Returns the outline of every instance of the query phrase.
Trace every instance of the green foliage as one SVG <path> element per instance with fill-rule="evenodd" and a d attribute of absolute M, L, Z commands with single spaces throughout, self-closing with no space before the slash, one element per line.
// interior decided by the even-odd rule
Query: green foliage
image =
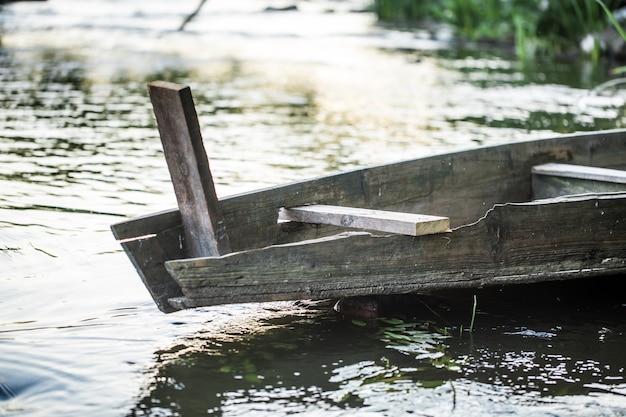
<path fill-rule="evenodd" d="M 614 15 L 613 14 L 606 5 L 606 4 L 599 0 L 595 0 L 601 7 L 611 22 L 622 38 L 626 41 L 626 34 L 621 26 L 617 21 Z"/>
<path fill-rule="evenodd" d="M 430 331 L 430 324 L 406 321 L 394 318 L 379 318 L 381 326 L 379 333 L 379 338 L 386 343 L 388 348 L 393 349 L 404 354 L 415 356 L 416 359 L 429 361 L 432 365 L 438 368 L 444 368 L 451 371 L 459 371 L 461 363 L 450 357 L 446 352 L 446 345 L 442 342 L 449 337 L 441 333 Z"/>
<path fill-rule="evenodd" d="M 506 36 L 510 31 L 509 25 L 507 24 L 508 4 L 500 0 L 486 0 L 482 1 L 474 0 L 447 0 L 447 16 L 449 16 L 448 23 L 452 24 L 457 30 L 459 34 L 465 38 L 473 40 L 484 39 L 500 39 Z"/>
<path fill-rule="evenodd" d="M 603 3 L 599 0 L 374 0 L 374 9 L 382 21 L 405 21 L 434 20 L 451 25 L 461 38 L 473 41 L 483 40 L 490 41 L 513 41 L 518 55 L 522 59 L 529 58 L 537 54 L 569 54 L 583 52 L 594 60 L 598 59 L 602 51 L 602 44 L 599 34 L 608 27 L 607 14 L 611 20 L 610 10 L 620 6 L 620 0 L 607 0 Z M 583 39 L 586 45 L 581 49 Z"/>
<path fill-rule="evenodd" d="M 409 0 L 374 0 L 374 10 L 380 20 L 387 21 L 415 21 L 432 17 L 433 12 L 431 9 L 434 2 Z"/>
<path fill-rule="evenodd" d="M 618 32 L 623 40 L 626 41 L 626 34 L 624 30 L 618 22 L 613 14 L 605 4 L 600 0 L 595 1 L 600 5 L 614 27 Z M 614 69 L 613 72 L 615 74 L 622 74 L 626 72 L 626 66 L 622 66 Z"/>
<path fill-rule="evenodd" d="M 359 327 L 366 327 L 367 325 L 367 323 L 363 321 L 355 319 L 353 319 L 351 323 Z"/>
<path fill-rule="evenodd" d="M 584 51 L 595 60 L 599 58 L 601 45 L 598 34 L 607 27 L 606 17 L 600 5 L 594 0 L 571 0 L 567 1 L 550 1 L 537 20 L 535 36 L 539 41 L 542 53 L 568 53 L 578 48 L 585 37 L 589 36 L 593 43 Z M 615 3 L 613 0 L 608 3 Z"/>

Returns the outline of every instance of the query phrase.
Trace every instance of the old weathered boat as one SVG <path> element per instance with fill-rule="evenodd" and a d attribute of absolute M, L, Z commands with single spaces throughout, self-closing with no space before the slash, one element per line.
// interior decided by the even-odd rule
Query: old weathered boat
<path fill-rule="evenodd" d="M 160 309 L 165 312 L 216 304 L 297 299 L 317 299 L 430 291 L 436 289 L 527 283 L 614 274 L 626 272 L 626 171 L 626 130 L 579 134 L 480 148 L 350 171 L 229 197 L 217 200 L 189 88 L 162 81 L 148 85 L 180 209 L 134 218 L 111 227 Z"/>

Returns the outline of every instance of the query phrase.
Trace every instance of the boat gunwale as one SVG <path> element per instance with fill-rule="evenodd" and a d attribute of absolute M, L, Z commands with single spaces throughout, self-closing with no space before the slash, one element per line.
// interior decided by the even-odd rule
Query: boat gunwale
<path fill-rule="evenodd" d="M 448 158 L 482 152 L 486 150 L 496 150 L 522 146 L 526 144 L 535 144 L 549 143 L 555 140 L 561 141 L 582 139 L 586 137 L 599 139 L 603 135 L 613 136 L 626 135 L 626 128 L 599 131 L 575 133 L 555 137 L 541 138 L 531 138 L 509 143 L 501 143 L 493 145 L 485 145 L 455 150 L 450 152 L 438 153 L 421 157 L 410 158 L 355 168 L 280 184 L 227 195 L 219 199 L 220 203 L 224 204 L 241 199 L 247 199 L 254 196 L 275 193 L 281 190 L 300 186 L 325 180 L 329 180 L 374 170 L 387 169 L 413 163 L 419 163 L 442 158 Z M 131 217 L 127 219 L 112 224 L 111 228 L 118 241 L 125 241 L 139 239 L 182 224 L 178 208 L 171 208 L 155 212 Z M 157 218 L 163 221 L 151 230 L 139 231 L 143 225 Z M 513 203 L 513 201 L 507 201 L 501 203 Z M 311 204 L 320 202 L 309 202 Z"/>

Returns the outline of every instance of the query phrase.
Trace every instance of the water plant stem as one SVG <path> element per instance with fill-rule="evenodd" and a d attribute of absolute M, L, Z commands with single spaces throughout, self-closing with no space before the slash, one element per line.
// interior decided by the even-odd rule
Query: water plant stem
<path fill-rule="evenodd" d="M 626 34 L 624 30 L 617 20 L 614 15 L 604 3 L 600 0 L 595 0 L 601 7 L 604 11 L 610 21 L 615 28 L 618 32 L 624 41 L 626 41 Z M 626 70 L 626 66 L 621 66 L 612 70 L 613 74 L 623 74 Z"/>
<path fill-rule="evenodd" d="M 477 307 L 477 298 L 475 294 L 473 297 L 473 307 L 471 321 L 469 329 L 470 333 L 474 332 L 473 331 Z"/>
<path fill-rule="evenodd" d="M 609 19 L 622 38 L 622 39 L 626 40 L 626 34 L 621 26 L 617 21 L 614 15 L 608 8 L 601 0 L 595 0 L 602 8 Z"/>

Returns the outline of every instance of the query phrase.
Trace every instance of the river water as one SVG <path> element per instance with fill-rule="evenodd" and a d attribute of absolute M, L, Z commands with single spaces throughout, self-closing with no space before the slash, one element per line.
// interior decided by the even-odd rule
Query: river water
<path fill-rule="evenodd" d="M 268 12 L 265 7 L 283 7 L 283 2 L 264 0 L 210 0 L 183 31 L 176 30 L 197 5 L 197 0 L 53 0 L 2 5 L 0 18 L 0 415 L 31 416 L 362 415 L 366 416 L 443 415 L 626 416 L 625 305 L 619 279 L 451 294 L 445 299 L 401 300 L 405 304 L 376 321 L 360 323 L 332 312 L 332 301 L 252 304 L 206 308 L 165 315 L 158 311 L 108 227 L 124 218 L 176 206 L 145 84 L 158 79 L 191 84 L 219 196 L 351 168 L 478 146 L 577 131 L 624 127 L 626 95 L 610 74 L 608 64 L 552 60 L 518 63 L 507 49 L 456 45 L 445 28 L 407 31 L 378 25 L 363 1 L 297 1 L 298 11 Z M 473 331 L 469 331 L 475 295 L 477 310 Z"/>

